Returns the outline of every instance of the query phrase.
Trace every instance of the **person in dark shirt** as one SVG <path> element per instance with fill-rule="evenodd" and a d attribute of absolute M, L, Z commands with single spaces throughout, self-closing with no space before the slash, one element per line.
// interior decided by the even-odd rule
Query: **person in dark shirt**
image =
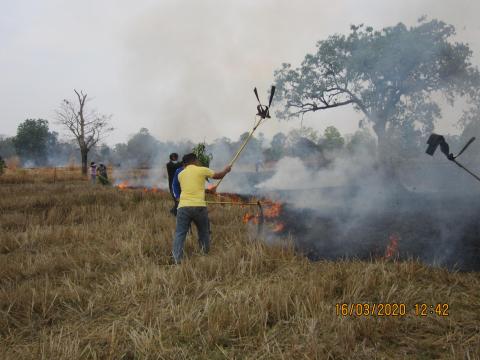
<path fill-rule="evenodd" d="M 108 179 L 107 167 L 102 163 L 100 163 L 98 169 L 97 168 L 98 172 L 97 177 L 101 185 L 110 185 L 110 183 Z"/>
<path fill-rule="evenodd" d="M 177 205 L 178 207 L 178 201 L 175 197 L 172 186 L 176 170 L 182 166 L 182 164 L 178 162 L 178 154 L 176 153 L 171 153 L 169 157 L 170 161 L 166 164 L 168 176 L 169 190 L 173 200 L 174 200 L 174 205 L 170 211 L 173 215 L 176 215 Z"/>
<path fill-rule="evenodd" d="M 0 175 L 2 175 L 4 171 L 5 168 L 7 167 L 5 162 L 1 156 L 0 157 Z"/>

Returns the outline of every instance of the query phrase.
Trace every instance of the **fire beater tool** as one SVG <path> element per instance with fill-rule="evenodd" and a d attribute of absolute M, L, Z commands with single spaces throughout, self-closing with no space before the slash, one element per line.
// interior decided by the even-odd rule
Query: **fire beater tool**
<path fill-rule="evenodd" d="M 427 141 L 428 147 L 426 153 L 432 156 L 438 147 L 439 146 L 442 153 L 444 153 L 448 160 L 452 161 L 458 166 L 475 178 L 476 180 L 480 181 L 480 177 L 468 169 L 456 160 L 475 140 L 477 138 L 472 137 L 464 146 L 459 153 L 455 156 L 450 152 L 450 148 L 444 137 L 440 135 L 432 133 Z"/>
<path fill-rule="evenodd" d="M 228 166 L 232 166 L 236 161 L 252 137 L 257 128 L 265 121 L 271 117 L 269 113 L 270 108 L 273 98 L 275 91 L 275 86 L 271 87 L 269 102 L 268 101 L 268 105 L 261 104 L 256 86 L 254 89 L 254 93 L 258 101 L 259 105 L 257 105 L 257 112 L 254 123 L 253 127 L 235 155 L 230 162 Z M 216 182 L 218 183 L 211 188 L 213 189 L 217 189 L 221 182 L 222 182 L 223 178 Z"/>

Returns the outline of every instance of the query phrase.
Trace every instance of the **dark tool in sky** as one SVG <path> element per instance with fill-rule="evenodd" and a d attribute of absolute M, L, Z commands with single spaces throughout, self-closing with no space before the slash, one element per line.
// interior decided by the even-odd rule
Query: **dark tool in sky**
<path fill-rule="evenodd" d="M 448 160 L 452 161 L 458 166 L 467 172 L 477 180 L 480 181 L 480 177 L 475 174 L 461 164 L 456 159 L 474 142 L 476 138 L 472 137 L 464 146 L 459 153 L 455 156 L 450 152 L 450 148 L 444 137 L 441 135 L 435 134 L 431 134 L 427 141 L 428 147 L 426 153 L 432 156 L 435 152 L 439 145 L 441 150 L 443 154 L 444 153 Z"/>
<path fill-rule="evenodd" d="M 257 128 L 263 123 L 266 119 L 271 118 L 269 111 L 273 98 L 275 91 L 275 86 L 272 85 L 270 95 L 269 101 L 268 105 L 262 105 L 259 98 L 257 89 L 255 86 L 254 91 L 255 95 L 259 103 L 257 107 L 257 112 L 252 130 L 250 132 L 229 164 L 231 167 L 235 163 L 238 158 L 245 147 L 252 137 Z M 216 185 L 215 185 L 210 188 L 213 192 L 216 190 L 224 178 L 223 178 L 218 181 Z"/>
<path fill-rule="evenodd" d="M 258 92 L 256 87 L 254 88 L 254 92 L 259 104 L 257 107 L 257 112 L 258 110 L 257 116 L 261 117 L 262 119 L 269 118 L 270 118 L 269 109 L 271 105 L 275 91 L 276 87 L 272 85 L 270 95 L 268 106 L 266 105 L 262 105 L 259 98 Z"/>

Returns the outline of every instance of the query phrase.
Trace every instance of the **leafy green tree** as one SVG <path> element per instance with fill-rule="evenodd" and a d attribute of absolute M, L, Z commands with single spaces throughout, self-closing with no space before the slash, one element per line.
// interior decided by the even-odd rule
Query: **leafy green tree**
<path fill-rule="evenodd" d="M 43 119 L 28 119 L 18 125 L 16 136 L 14 140 L 14 144 L 17 154 L 21 157 L 24 162 L 28 160 L 32 161 L 37 166 L 45 165 L 47 161 L 47 149 L 49 137 L 49 130 L 48 121 Z"/>
<path fill-rule="evenodd" d="M 273 137 L 269 148 L 265 150 L 265 156 L 267 161 L 277 161 L 284 156 L 286 152 L 287 141 L 287 137 L 284 133 L 278 132 L 280 133 L 276 133 Z"/>
<path fill-rule="evenodd" d="M 364 151 L 373 156 L 375 152 L 376 147 L 376 143 L 374 138 L 368 130 L 364 129 L 360 129 L 355 132 L 347 144 L 346 147 L 347 150 L 352 153 L 356 153 L 360 151 Z"/>
<path fill-rule="evenodd" d="M 330 126 L 325 129 L 324 134 L 325 139 L 324 140 L 322 145 L 327 149 L 331 150 L 335 149 L 339 149 L 343 147 L 345 142 L 345 141 L 341 134 L 336 127 L 332 126 Z"/>
<path fill-rule="evenodd" d="M 206 144 L 204 143 L 200 143 L 192 149 L 192 151 L 197 157 L 202 166 L 207 167 L 209 167 L 210 163 L 213 158 L 213 156 L 211 153 L 207 153 L 206 148 Z"/>
<path fill-rule="evenodd" d="M 250 164 L 255 163 L 260 160 L 263 160 L 262 140 L 256 137 L 257 136 L 252 136 L 238 159 L 237 164 Z M 243 132 L 240 136 L 238 141 L 233 143 L 232 146 L 233 152 L 232 156 L 237 152 L 240 147 L 249 135 L 249 132 Z"/>
<path fill-rule="evenodd" d="M 271 142 L 271 147 L 273 148 L 284 149 L 286 145 L 287 137 L 284 133 L 280 132 L 274 135 Z"/>
<path fill-rule="evenodd" d="M 111 154 L 111 148 L 106 144 L 102 144 L 99 151 L 100 152 L 100 156 L 104 159 L 106 159 L 110 158 Z"/>
<path fill-rule="evenodd" d="M 310 127 L 301 126 L 301 127 L 296 129 L 292 129 L 288 134 L 288 140 L 293 144 L 297 142 L 302 138 L 307 139 L 314 143 L 317 143 L 319 139 L 319 136 L 317 131 Z"/>
<path fill-rule="evenodd" d="M 458 143 L 454 145 L 451 141 L 449 143 L 453 152 L 461 148 L 471 138 L 476 136 L 476 140 L 461 157 L 466 161 L 476 163 L 472 166 L 478 166 L 480 159 L 480 93 L 474 99 L 473 106 L 464 113 L 458 124 L 462 131 L 458 139 Z"/>
<path fill-rule="evenodd" d="M 248 132 L 245 132 L 240 135 L 238 143 L 242 143 L 249 137 L 250 133 L 247 131 Z"/>
<path fill-rule="evenodd" d="M 476 88 L 479 81 L 479 71 L 470 62 L 472 53 L 468 45 L 454 41 L 455 28 L 441 21 L 420 19 L 417 25 L 409 28 L 402 23 L 376 31 L 372 27 L 352 26 L 349 35 L 334 35 L 318 42 L 316 54 L 307 54 L 300 67 L 294 69 L 290 64 L 283 64 L 282 68 L 275 73 L 278 97 L 283 99 L 284 106 L 279 115 L 284 117 L 297 116 L 307 113 L 350 105 L 365 116 L 366 121 L 370 122 L 378 139 L 379 146 L 387 149 L 387 129 L 403 122 L 419 123 L 425 132 L 431 130 L 435 121 L 440 115 L 440 109 L 432 94 L 442 93 L 451 103 L 456 95 L 464 95 Z"/>
<path fill-rule="evenodd" d="M 127 153 L 127 159 L 134 160 L 137 164 L 137 166 L 147 167 L 151 166 L 158 152 L 158 141 L 155 137 L 150 134 L 148 129 L 142 127 L 139 132 L 132 136 L 127 143 L 126 149 Z"/>
<path fill-rule="evenodd" d="M 0 154 L 4 159 L 8 159 L 10 157 L 17 155 L 16 152 L 14 142 L 15 137 L 7 137 L 0 135 Z"/>
<path fill-rule="evenodd" d="M 60 143 L 58 137 L 59 136 L 58 132 L 54 131 L 49 131 L 47 137 L 47 153 L 49 153 L 57 151 L 58 148 Z"/>
<path fill-rule="evenodd" d="M 0 174 L 1 176 L 4 172 L 4 168 L 6 167 L 6 164 L 2 157 L 0 155 Z"/>
<path fill-rule="evenodd" d="M 261 148 L 262 147 L 263 147 L 265 143 L 266 139 L 265 140 L 265 136 L 263 132 L 259 132 L 261 133 L 258 133 L 257 137 L 256 137 Z"/>
<path fill-rule="evenodd" d="M 126 159 L 128 159 L 128 155 L 127 146 L 125 143 L 118 143 L 114 145 L 113 149 L 112 160 L 117 166 L 121 166 Z"/>
<path fill-rule="evenodd" d="M 410 121 L 405 121 L 399 126 L 392 127 L 386 132 L 389 140 L 389 146 L 391 150 L 389 156 L 394 160 L 409 160 L 424 155 L 424 146 L 426 142 L 425 136 L 421 133 L 423 132 L 415 126 L 416 124 Z"/>

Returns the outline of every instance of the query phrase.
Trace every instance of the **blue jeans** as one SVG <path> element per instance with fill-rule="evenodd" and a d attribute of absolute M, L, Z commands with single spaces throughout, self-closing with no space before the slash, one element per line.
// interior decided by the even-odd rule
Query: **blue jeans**
<path fill-rule="evenodd" d="M 210 241 L 209 220 L 207 207 L 182 207 L 177 210 L 175 235 L 173 245 L 173 256 L 176 263 L 180 263 L 183 257 L 184 242 L 192 221 L 197 226 L 199 246 L 204 253 L 208 253 L 209 249 Z"/>

